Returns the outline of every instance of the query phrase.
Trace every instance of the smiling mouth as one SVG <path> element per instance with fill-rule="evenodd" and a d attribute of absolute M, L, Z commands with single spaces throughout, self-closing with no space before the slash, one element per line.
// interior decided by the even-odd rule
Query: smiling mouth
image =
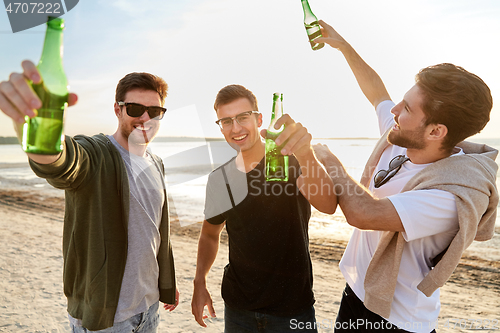
<path fill-rule="evenodd" d="M 135 125 L 134 128 L 138 130 L 144 131 L 148 131 L 152 129 L 152 126 L 144 126 L 144 124 L 140 124 L 142 125 Z"/>
<path fill-rule="evenodd" d="M 241 141 L 245 139 L 248 135 L 249 134 L 246 134 L 241 136 L 235 137 L 233 137 L 233 140 L 237 141 Z"/>

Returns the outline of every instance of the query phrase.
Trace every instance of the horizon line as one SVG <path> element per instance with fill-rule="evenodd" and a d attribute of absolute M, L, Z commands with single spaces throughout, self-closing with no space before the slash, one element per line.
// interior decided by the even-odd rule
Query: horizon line
<path fill-rule="evenodd" d="M 156 140 L 161 141 L 173 141 L 177 140 L 178 141 L 182 140 L 193 141 L 201 141 L 205 140 L 210 141 L 225 141 L 225 139 L 220 137 L 210 137 L 188 136 L 156 136 L 152 142 Z M 313 137 L 312 140 L 379 140 L 381 137 Z M 486 139 L 489 140 L 500 140 L 500 137 L 480 137 L 476 138 L 473 136 L 465 139 L 465 141 Z M 15 139 L 17 143 L 17 136 L 0 136 L 0 141 L 11 140 Z"/>

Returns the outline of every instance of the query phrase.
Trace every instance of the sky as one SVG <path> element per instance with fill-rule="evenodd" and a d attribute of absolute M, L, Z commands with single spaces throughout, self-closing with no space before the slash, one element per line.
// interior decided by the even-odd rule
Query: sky
<path fill-rule="evenodd" d="M 163 77 L 170 86 L 166 104 L 168 111 L 162 122 L 160 136 L 223 137 L 217 126 L 213 103 L 218 90 L 229 84 L 242 84 L 256 94 L 264 120 L 264 128 L 269 124 L 273 92 L 284 93 L 284 111 L 303 124 L 315 138 L 333 138 L 378 137 L 378 128 L 373 108 L 363 95 L 341 53 L 327 45 L 319 51 L 311 51 L 303 24 L 303 11 L 299 0 L 185 0 L 181 1 L 149 0 L 81 0 L 75 8 L 63 16 L 66 22 L 64 37 L 64 65 L 71 91 L 79 95 L 79 103 L 67 111 L 65 129 L 67 135 L 104 133 L 113 135 L 118 124 L 113 109 L 115 86 L 126 73 L 146 71 Z M 310 6 L 317 17 L 332 25 L 382 78 L 393 100 L 398 103 L 414 83 L 414 76 L 421 68 L 444 62 L 454 63 L 480 76 L 491 88 L 494 104 L 490 122 L 477 138 L 500 137 L 500 0 L 360 0 L 354 1 L 326 0 L 309 0 Z M 6 80 L 10 72 L 21 70 L 20 62 L 28 58 L 37 64 L 42 51 L 45 29 L 43 25 L 22 32 L 12 33 L 6 12 L 0 12 L 0 80 Z M 15 136 L 10 119 L 0 112 L 0 136 Z"/>

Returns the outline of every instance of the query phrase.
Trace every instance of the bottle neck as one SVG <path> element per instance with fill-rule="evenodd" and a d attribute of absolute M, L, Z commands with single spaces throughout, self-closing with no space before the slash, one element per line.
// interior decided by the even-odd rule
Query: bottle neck
<path fill-rule="evenodd" d="M 48 26 L 45 37 L 44 45 L 41 57 L 37 67 L 40 71 L 44 67 L 46 63 L 50 62 L 52 66 L 52 64 L 58 62 L 62 65 L 63 53 L 63 30 L 55 29 Z"/>
<path fill-rule="evenodd" d="M 314 24 L 316 21 L 317 23 L 317 18 L 313 13 L 311 9 L 307 0 L 302 0 L 302 3 L 304 15 L 304 24 L 309 25 Z"/>
<path fill-rule="evenodd" d="M 280 133 L 283 129 L 283 125 L 280 129 L 276 130 L 274 126 L 277 120 L 283 116 L 282 98 L 282 94 L 281 96 L 281 100 L 279 94 L 275 93 L 273 97 L 273 103 L 271 120 L 268 131 L 272 132 L 273 133 Z"/>
<path fill-rule="evenodd" d="M 62 27 L 55 27 L 48 24 L 42 54 L 39 62 L 37 68 L 42 78 L 43 89 L 47 90 L 52 94 L 63 96 L 67 96 L 68 92 L 68 84 L 65 72 L 63 66 L 63 31 Z"/>
<path fill-rule="evenodd" d="M 304 13 L 304 17 L 309 16 L 314 16 L 307 0 L 301 0 Z"/>

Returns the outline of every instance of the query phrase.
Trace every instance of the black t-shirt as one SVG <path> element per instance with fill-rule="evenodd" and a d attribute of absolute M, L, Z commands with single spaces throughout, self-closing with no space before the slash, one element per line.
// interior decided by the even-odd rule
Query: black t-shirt
<path fill-rule="evenodd" d="M 304 312 L 314 304 L 312 268 L 308 244 L 308 224 L 311 214 L 310 204 L 300 192 L 296 184 L 297 178 L 300 174 L 300 166 L 294 156 L 289 157 L 289 182 L 266 182 L 264 176 L 264 158 L 256 168 L 245 174 L 237 169 L 234 158 L 211 173 L 208 181 L 205 208 L 205 219 L 212 224 L 222 224 L 225 220 L 229 239 L 229 263 L 225 269 L 222 285 L 222 295 L 225 301 L 230 307 L 280 316 L 290 316 Z"/>

